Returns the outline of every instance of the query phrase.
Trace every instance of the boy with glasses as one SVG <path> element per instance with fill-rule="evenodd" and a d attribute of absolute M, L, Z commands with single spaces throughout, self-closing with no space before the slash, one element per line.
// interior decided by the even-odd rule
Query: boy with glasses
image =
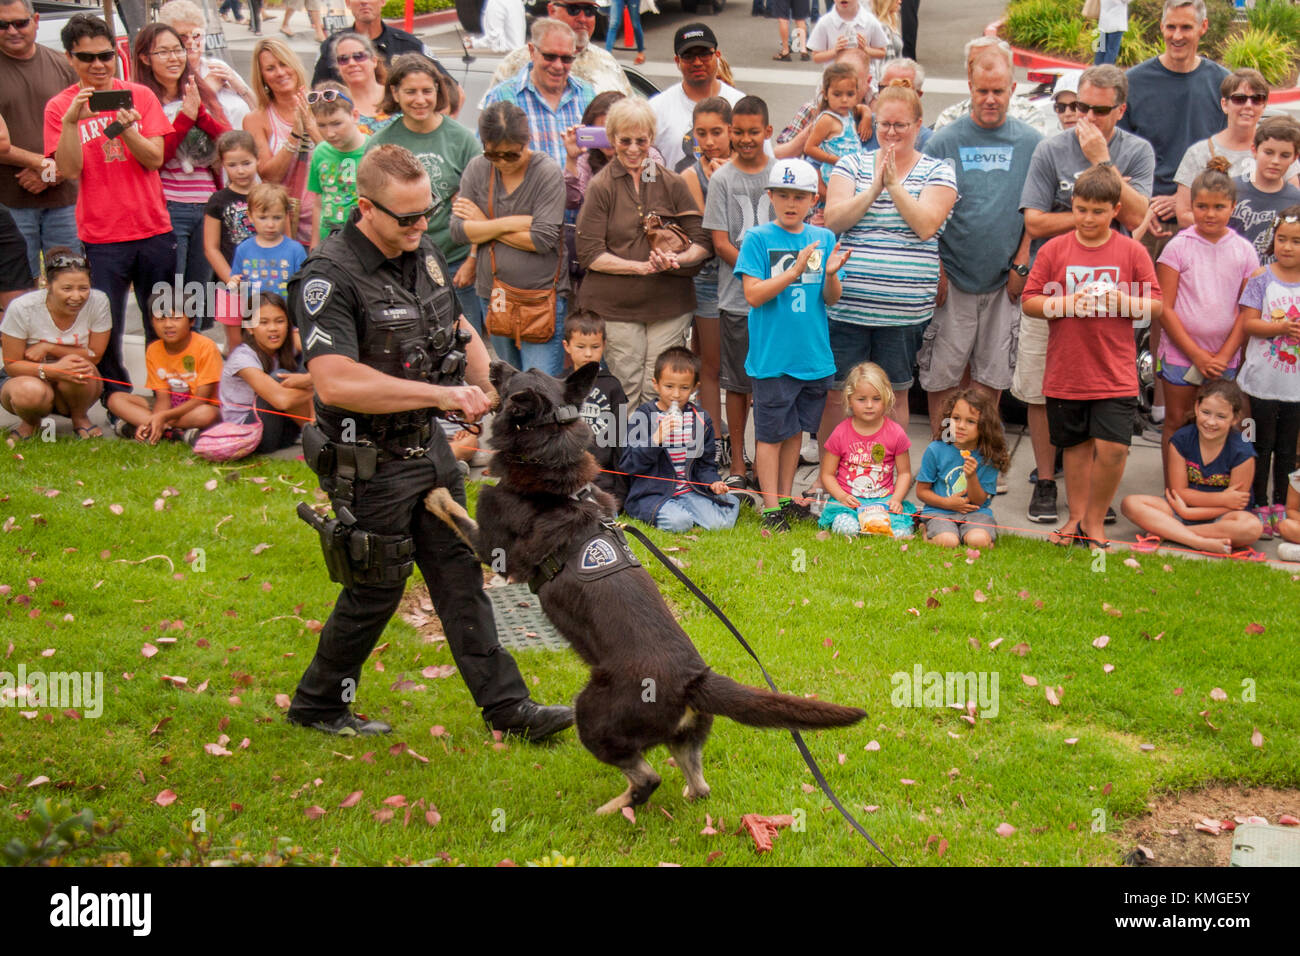
<path fill-rule="evenodd" d="M 146 314 L 146 300 L 156 286 L 174 282 L 176 239 L 163 197 L 159 171 L 164 161 L 164 136 L 172 130 L 156 96 L 144 86 L 114 78 L 116 54 L 107 24 L 99 18 L 77 13 L 64 26 L 60 34 L 68 61 L 78 74 L 78 82 L 50 99 L 44 111 L 44 147 L 63 177 L 81 180 L 76 212 L 78 230 L 90 262 L 92 285 L 108 295 L 113 322 L 107 353 L 99 367 L 106 380 L 103 403 L 116 391 L 131 391 L 121 352 L 127 290 L 133 286 L 141 314 Z M 90 96 L 110 91 L 128 93 L 131 106 L 114 111 L 91 112 Z M 146 340 L 154 339 L 152 325 L 145 324 Z"/>

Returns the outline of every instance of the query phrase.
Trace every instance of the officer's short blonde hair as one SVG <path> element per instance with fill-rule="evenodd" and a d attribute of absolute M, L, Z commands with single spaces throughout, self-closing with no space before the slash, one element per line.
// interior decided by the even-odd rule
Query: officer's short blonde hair
<path fill-rule="evenodd" d="M 394 144 L 384 144 L 366 152 L 356 172 L 356 183 L 358 196 L 372 196 L 378 194 L 388 182 L 410 183 L 427 177 L 427 172 L 418 159 L 407 148 Z"/>

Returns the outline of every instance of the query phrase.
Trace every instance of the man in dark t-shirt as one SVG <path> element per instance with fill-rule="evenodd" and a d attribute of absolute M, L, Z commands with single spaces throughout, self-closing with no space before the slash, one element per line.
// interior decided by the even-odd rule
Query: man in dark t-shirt
<path fill-rule="evenodd" d="M 54 163 L 45 159 L 43 132 L 45 103 L 77 80 L 77 75 L 62 54 L 36 43 L 39 18 L 22 0 L 0 0 L 0 21 L 9 25 L 0 32 L 0 113 L 8 127 L 11 147 L 0 155 L 0 205 L 9 209 L 26 245 L 28 278 L 38 275 L 39 253 L 61 246 L 80 251 L 75 214 L 77 183 L 57 177 Z"/>
<path fill-rule="evenodd" d="M 430 55 L 423 42 L 410 33 L 387 24 L 380 17 L 383 4 L 382 0 L 346 0 L 346 4 L 354 19 L 353 25 L 347 30 L 331 35 L 321 44 L 312 79 L 312 85 L 328 80 L 342 82 L 336 66 L 334 49 L 339 37 L 345 32 L 355 32 L 369 37 L 381 56 L 388 62 L 399 55 L 412 52 Z M 435 59 L 435 63 L 442 72 L 447 73 Z"/>

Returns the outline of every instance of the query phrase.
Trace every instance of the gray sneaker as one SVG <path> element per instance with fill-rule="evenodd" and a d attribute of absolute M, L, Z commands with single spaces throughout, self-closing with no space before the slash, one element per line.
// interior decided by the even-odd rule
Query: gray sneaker
<path fill-rule="evenodd" d="M 1034 491 L 1028 509 L 1028 519 L 1038 523 L 1053 523 L 1058 519 L 1057 504 L 1057 486 L 1055 482 L 1050 480 L 1041 480 L 1036 482 Z"/>

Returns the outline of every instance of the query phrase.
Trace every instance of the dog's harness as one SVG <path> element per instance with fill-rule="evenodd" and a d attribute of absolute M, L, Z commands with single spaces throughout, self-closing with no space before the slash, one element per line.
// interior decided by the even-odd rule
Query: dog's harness
<path fill-rule="evenodd" d="M 545 584 L 556 577 L 568 563 L 580 581 L 593 581 L 633 567 L 642 567 L 626 541 L 622 529 L 612 518 L 601 517 L 601 530 L 576 548 L 557 548 L 538 563 L 528 581 L 530 591 L 535 594 Z M 580 503 L 595 499 L 598 489 L 590 482 L 569 497 Z"/>

